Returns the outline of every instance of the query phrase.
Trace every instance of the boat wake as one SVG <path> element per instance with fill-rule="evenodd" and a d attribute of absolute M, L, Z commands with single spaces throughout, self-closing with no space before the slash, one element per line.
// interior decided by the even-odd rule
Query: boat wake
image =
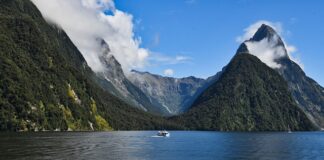
<path fill-rule="evenodd" d="M 150 137 L 154 138 L 165 138 L 165 136 L 161 136 L 155 135 Z"/>

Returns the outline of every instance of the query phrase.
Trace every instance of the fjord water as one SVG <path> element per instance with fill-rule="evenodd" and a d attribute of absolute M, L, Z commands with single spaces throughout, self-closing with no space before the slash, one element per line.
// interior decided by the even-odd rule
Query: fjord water
<path fill-rule="evenodd" d="M 249 133 L 229 132 L 230 133 L 223 132 L 175 131 L 171 132 L 171 137 L 167 138 L 162 138 L 154 137 L 157 131 L 120 131 L 116 132 L 78 132 L 56 133 L 0 133 L 0 159 L 120 159 L 124 160 L 131 159 L 131 160 L 138 159 L 173 159 L 177 160 L 186 159 L 295 159 L 324 159 L 324 132 L 295 132 L 290 134 L 282 132 Z"/>

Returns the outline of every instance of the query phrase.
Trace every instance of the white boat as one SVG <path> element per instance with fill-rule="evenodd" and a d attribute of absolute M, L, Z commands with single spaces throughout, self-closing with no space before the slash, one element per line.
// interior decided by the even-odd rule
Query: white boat
<path fill-rule="evenodd" d="M 288 133 L 292 133 L 291 129 L 290 128 L 288 124 Z"/>
<path fill-rule="evenodd" d="M 157 136 L 164 137 L 169 137 L 170 135 L 170 133 L 165 130 L 161 131 L 160 130 L 157 134 Z"/>

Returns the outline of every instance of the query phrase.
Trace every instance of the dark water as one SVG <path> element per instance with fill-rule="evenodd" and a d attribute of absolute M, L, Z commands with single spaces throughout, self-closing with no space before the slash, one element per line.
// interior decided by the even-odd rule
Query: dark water
<path fill-rule="evenodd" d="M 118 159 L 125 160 L 129 159 L 133 160 L 140 159 L 173 159 L 177 160 L 200 159 L 290 159 L 294 160 L 299 159 L 324 159 L 324 132 L 304 132 L 288 134 L 289 133 L 233 133 L 211 132 L 171 132 L 171 137 L 167 138 L 162 138 L 152 137 L 157 131 L 138 132 L 134 131 L 129 132 L 100 132 L 94 133 L 90 132 L 64 133 L 0 133 L 0 159 L 98 159 Z"/>

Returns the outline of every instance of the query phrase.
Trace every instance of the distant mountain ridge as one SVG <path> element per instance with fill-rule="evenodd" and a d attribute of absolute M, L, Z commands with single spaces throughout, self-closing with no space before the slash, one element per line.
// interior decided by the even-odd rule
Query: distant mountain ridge
<path fill-rule="evenodd" d="M 163 108 L 167 111 L 167 115 L 174 115 L 182 113 L 186 111 L 196 97 L 197 97 L 207 84 L 208 81 L 206 80 L 194 77 L 193 76 L 184 78 L 177 78 L 165 77 L 158 75 L 152 74 L 148 72 L 141 72 L 133 70 L 128 76 L 129 80 L 136 86 L 144 92 L 149 98 L 151 103 L 155 106 L 159 108 Z"/>
<path fill-rule="evenodd" d="M 197 96 L 206 88 L 208 84 L 214 80 L 216 76 L 210 77 L 207 80 L 194 77 L 178 78 L 165 77 L 147 72 L 141 72 L 133 70 L 127 75 L 124 73 L 121 65 L 110 52 L 109 46 L 103 39 L 98 39 L 98 43 L 100 43 L 102 49 L 101 53 L 100 60 L 104 67 L 104 71 L 100 72 L 97 72 L 97 81 L 101 86 L 104 89 L 114 95 L 121 98 L 126 102 L 144 111 L 159 115 L 170 116 L 185 112 Z"/>
<path fill-rule="evenodd" d="M 147 112 L 158 114 L 163 113 L 163 110 L 154 107 L 150 102 L 147 96 L 138 88 L 129 81 L 126 77 L 120 64 L 110 52 L 109 46 L 103 39 L 98 39 L 98 43 L 100 43 L 102 49 L 100 59 L 101 62 L 104 66 L 104 71 L 97 73 L 99 79 L 98 81 L 105 90 L 124 100 L 126 102 L 138 108 Z"/>

